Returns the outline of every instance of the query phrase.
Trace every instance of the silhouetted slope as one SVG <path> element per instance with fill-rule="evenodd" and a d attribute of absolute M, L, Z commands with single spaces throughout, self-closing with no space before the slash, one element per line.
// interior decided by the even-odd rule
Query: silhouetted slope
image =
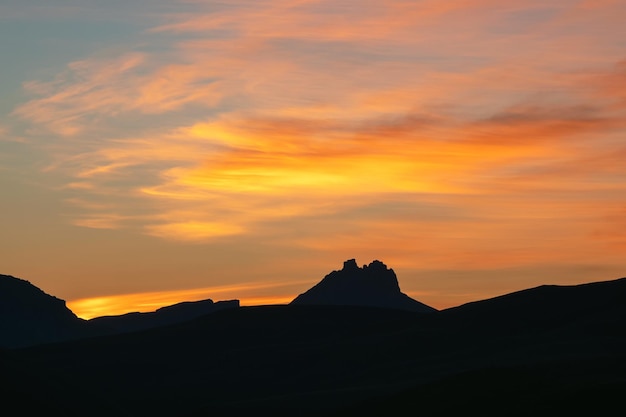
<path fill-rule="evenodd" d="M 65 372 L 50 372 L 45 368 L 38 368 L 22 360 L 12 351 L 6 351 L 0 350 L 0 400 L 2 415 L 14 416 L 69 417 L 96 417 L 110 415 L 123 417 L 128 415 L 104 404 L 108 401 L 93 394 L 89 387 L 83 386 L 72 380 Z M 90 404 L 97 404 L 94 408 L 102 407 L 103 414 L 94 414 L 90 412 Z"/>
<path fill-rule="evenodd" d="M 358 305 L 399 309 L 423 313 L 435 312 L 435 309 L 411 298 L 401 292 L 395 272 L 380 261 L 374 261 L 368 265 L 359 268 L 355 260 L 353 259 L 344 262 L 343 270 L 332 272 L 326 276 L 316 285 L 304 293 L 296 297 L 290 304 L 297 305 Z"/>
<path fill-rule="evenodd" d="M 47 294 L 27 281 L 6 275 L 0 275 L 0 346 L 9 347 L 17 347 L 65 340 L 89 335 L 90 332 L 84 321 L 76 317 L 66 306 L 65 301 Z"/>
<path fill-rule="evenodd" d="M 334 413 L 332 417 L 377 417 L 381 416 L 410 417 L 417 415 L 433 417 L 438 416 L 457 416 L 462 415 L 488 417 L 506 417 L 603 416 L 616 415 L 616 410 L 623 409 L 623 395 L 626 390 L 626 381 L 618 375 L 626 375 L 626 359 L 622 357 L 612 358 L 598 358 L 590 360 L 567 360 L 524 366 L 501 368 L 488 368 L 462 373 L 411 388 L 385 398 L 375 398 L 350 407 L 345 407 Z"/>
<path fill-rule="evenodd" d="M 88 322 L 91 324 L 97 324 L 111 330 L 111 332 L 120 333 L 138 331 L 183 322 L 224 309 L 239 307 L 239 300 L 219 301 L 215 303 L 209 299 L 207 300 L 192 302 L 185 302 L 160 308 L 154 312 L 142 313 L 135 312 L 117 316 L 105 316 L 92 319 Z"/>

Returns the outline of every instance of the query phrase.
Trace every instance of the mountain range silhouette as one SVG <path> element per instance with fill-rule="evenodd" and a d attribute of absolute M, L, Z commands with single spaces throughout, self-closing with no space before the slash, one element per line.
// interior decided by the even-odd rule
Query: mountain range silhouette
<path fill-rule="evenodd" d="M 626 278 L 572 286 L 541 286 L 440 311 L 415 312 L 395 306 L 354 305 L 354 293 L 365 293 L 357 301 L 371 300 L 372 291 L 383 294 L 400 292 L 397 280 L 381 262 L 360 268 L 348 260 L 341 271 L 334 271 L 314 287 L 289 305 L 226 308 L 141 330 L 82 336 L 55 343 L 29 343 L 30 347 L 0 348 L 0 396 L 4 409 L 20 410 L 19 415 L 70 416 L 280 416 L 456 416 L 460 414 L 490 416 L 612 415 L 622 407 L 626 383 Z M 34 326 L 46 308 L 55 308 L 48 323 L 78 323 L 101 330 L 103 322 L 79 320 L 59 301 L 24 281 L 0 275 L 0 297 L 3 325 L 24 314 L 20 322 Z M 371 278 L 368 289 L 343 292 L 347 298 L 325 298 L 328 288 L 339 288 L 346 281 L 363 283 Z M 200 303 L 191 308 L 197 312 L 213 303 Z M 19 301 L 23 291 L 31 295 L 31 302 Z M 376 278 L 366 276 L 373 271 L 379 271 Z"/>
<path fill-rule="evenodd" d="M 160 308 L 154 312 L 142 313 L 134 312 L 116 316 L 105 316 L 87 320 L 80 319 L 67 307 L 65 301 L 47 294 L 27 281 L 7 275 L 0 275 L 0 348 L 26 347 L 41 344 L 98 336 L 132 332 L 184 322 L 200 316 L 224 309 L 239 307 L 239 300 L 234 300 L 214 302 L 210 299 L 193 302 L 184 302 Z"/>
<path fill-rule="evenodd" d="M 160 308 L 153 312 L 142 313 L 138 312 L 134 312 L 116 316 L 105 316 L 92 319 L 88 322 L 100 325 L 104 332 L 111 334 L 132 332 L 179 323 L 224 309 L 231 308 L 236 308 L 240 306 L 239 300 L 231 300 L 214 302 L 210 299 L 191 302 L 184 302 L 173 305 Z"/>

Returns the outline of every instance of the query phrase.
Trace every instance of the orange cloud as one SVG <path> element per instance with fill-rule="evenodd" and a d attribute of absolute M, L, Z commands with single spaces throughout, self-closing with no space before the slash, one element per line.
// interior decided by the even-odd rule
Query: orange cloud
<path fill-rule="evenodd" d="M 89 228 L 129 227 L 166 240 L 194 242 L 268 242 L 281 248 L 295 246 L 318 253 L 353 252 L 403 266 L 422 262 L 432 270 L 452 264 L 461 268 L 522 266 L 550 261 L 569 262 L 586 254 L 612 263 L 617 254 L 589 237 L 607 213 L 624 203 L 623 135 L 625 124 L 623 51 L 615 40 L 624 38 L 623 7 L 617 1 L 589 11 L 589 4 L 480 0 L 452 1 L 392 1 L 379 3 L 266 1 L 225 4 L 211 11 L 197 1 L 191 14 L 177 14 L 144 33 L 146 46 L 114 56 L 100 55 L 73 62 L 52 81 L 26 82 L 25 91 L 33 97 L 13 112 L 31 125 L 33 138 L 41 140 L 43 130 L 55 134 L 45 148 L 52 158 L 48 172 L 64 174 L 69 201 L 81 210 L 72 223 Z"/>
<path fill-rule="evenodd" d="M 104 213 L 100 215 L 96 214 L 86 217 L 78 218 L 73 220 L 73 224 L 78 226 L 91 228 L 98 229 L 118 229 L 122 227 L 122 222 L 128 218 L 114 214 Z"/>
<path fill-rule="evenodd" d="M 245 232 L 244 228 L 237 224 L 228 224 L 224 222 L 188 221 L 186 222 L 178 222 L 150 225 L 146 226 L 147 233 L 153 236 L 178 240 L 203 240 L 212 239 L 218 237 L 228 236 L 241 234 Z"/>

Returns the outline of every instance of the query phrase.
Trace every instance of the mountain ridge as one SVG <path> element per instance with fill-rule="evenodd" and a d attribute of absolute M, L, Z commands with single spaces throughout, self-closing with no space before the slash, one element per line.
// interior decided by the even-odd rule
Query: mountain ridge
<path fill-rule="evenodd" d="M 111 329 L 115 333 L 120 333 L 140 331 L 163 326 L 171 325 L 189 320 L 224 309 L 241 307 L 239 300 L 226 300 L 214 302 L 211 298 L 197 301 L 187 301 L 159 308 L 152 312 L 132 312 L 120 315 L 106 316 L 97 317 L 89 320 L 89 323 L 93 323 Z"/>
<path fill-rule="evenodd" d="M 0 368 L 8 397 L 2 400 L 18 406 L 27 399 L 33 410 L 62 409 L 65 415 L 156 417 L 245 416 L 293 416 L 408 415 L 405 410 L 422 410 L 424 415 L 455 416 L 462 412 L 471 415 L 515 415 L 554 416 L 561 410 L 585 410 L 585 415 L 593 414 L 594 399 L 602 399 L 602 409 L 621 406 L 626 379 L 626 301 L 626 279 L 574 285 L 536 287 L 428 314 L 372 306 L 309 305 L 256 306 L 226 309 L 178 323 L 145 330 L 0 351 Z"/>
<path fill-rule="evenodd" d="M 538 322 L 532 318 L 518 326 L 507 312 L 500 322 L 490 322 L 470 315 L 437 313 L 423 314 L 394 309 L 360 306 L 314 305 L 257 306 L 224 310 L 171 326 L 102 338 L 82 340 L 12 352 L 21 361 L 45 365 L 46 373 L 68 375 L 72 380 L 85 382 L 97 392 L 105 390 L 109 399 L 136 417 L 257 415 L 270 416 L 390 415 L 381 411 L 397 409 L 396 401 L 413 411 L 423 400 L 429 415 L 454 416 L 463 408 L 471 415 L 509 415 L 506 404 L 524 404 L 524 415 L 553 416 L 555 410 L 536 412 L 535 403 L 562 406 L 560 396 L 575 387 L 581 398 L 606 385 L 612 390 L 603 399 L 613 405 L 620 404 L 623 396 L 614 394 L 615 382 L 626 381 L 626 333 L 626 306 L 613 296 L 615 287 L 592 283 L 574 290 L 593 290 L 613 315 L 587 313 L 572 302 L 559 307 L 563 286 L 554 286 L 556 292 L 536 300 L 536 291 L 524 291 L 515 296 L 525 299 L 522 304 L 535 305 L 543 319 Z M 480 309 L 482 315 L 499 317 L 500 307 L 485 299 Z M 437 400 L 456 405 L 436 412 L 441 405 L 428 398 L 434 388 Z M 365 411 L 357 406 L 370 401 L 381 404 L 381 408 L 365 406 Z M 396 400 L 394 395 L 401 392 L 416 393 Z M 558 304 L 543 313 L 542 303 Z M 491 412 L 482 414 L 483 407 L 496 403 Z M 338 410 L 350 410 L 352 406 L 357 407 L 355 414 Z M 622 287 L 621 281 L 606 281 Z M 89 408 L 94 400 L 85 400 Z"/>
<path fill-rule="evenodd" d="M 43 344 L 63 342 L 77 339 L 138 331 L 179 323 L 223 309 L 239 307 L 239 300 L 230 300 L 214 302 L 210 299 L 193 302 L 184 302 L 162 307 L 153 312 L 145 313 L 130 313 L 113 316 L 105 316 L 87 320 L 80 318 L 68 308 L 65 301 L 47 293 L 26 280 L 9 275 L 0 274 L 0 348 L 19 348 Z"/>

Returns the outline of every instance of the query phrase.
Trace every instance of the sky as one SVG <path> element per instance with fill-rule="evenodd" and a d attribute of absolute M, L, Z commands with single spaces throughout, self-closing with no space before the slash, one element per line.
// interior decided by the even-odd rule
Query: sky
<path fill-rule="evenodd" d="M 149 310 L 179 301 L 240 298 L 242 305 L 286 303 L 350 259 L 366 265 L 377 258 L 395 270 L 404 293 L 439 309 L 543 284 L 573 284 L 626 277 L 626 2 L 619 0 L 386 0 L 238 0 L 230 1 L 188 0 L 1 0 L 0 9 L 0 273 L 21 277 L 63 300 L 81 317 Z"/>

